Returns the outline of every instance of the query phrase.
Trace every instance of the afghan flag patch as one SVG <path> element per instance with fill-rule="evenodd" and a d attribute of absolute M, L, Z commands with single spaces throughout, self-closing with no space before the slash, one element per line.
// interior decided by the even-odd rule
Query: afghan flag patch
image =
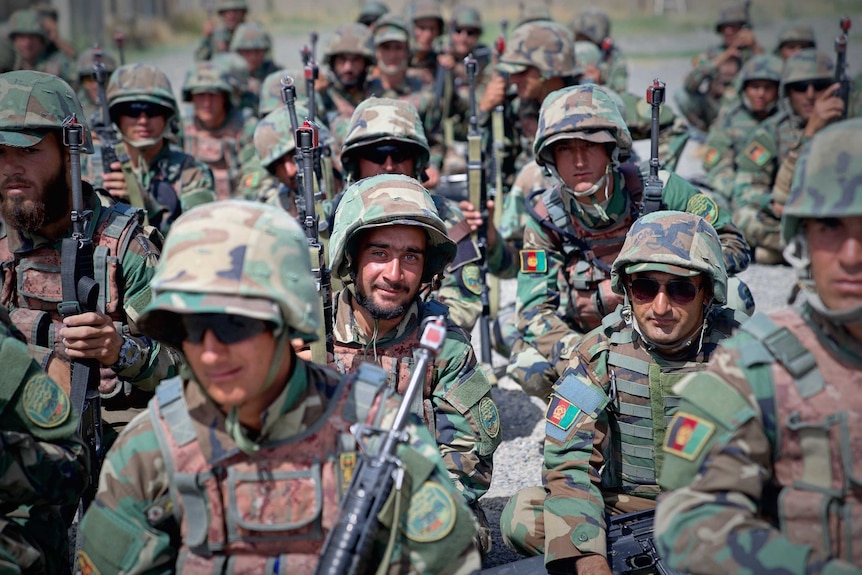
<path fill-rule="evenodd" d="M 563 430 L 568 430 L 576 421 L 581 411 L 579 408 L 560 396 L 553 394 L 546 413 L 546 421 Z"/>
<path fill-rule="evenodd" d="M 678 411 L 671 420 L 664 444 L 664 450 L 689 461 L 694 461 L 715 431 L 715 425 L 708 421 L 690 414 Z"/>
<path fill-rule="evenodd" d="M 748 146 L 745 153 L 748 158 L 758 166 L 763 166 L 770 160 L 771 154 L 767 149 L 755 141 Z"/>
<path fill-rule="evenodd" d="M 705 156 L 704 162 L 705 166 L 711 168 L 715 166 L 718 162 L 721 156 L 720 152 L 714 147 L 710 147 L 707 152 Z"/>
<path fill-rule="evenodd" d="M 520 271 L 523 273 L 547 273 L 547 258 L 545 250 L 520 250 Z"/>

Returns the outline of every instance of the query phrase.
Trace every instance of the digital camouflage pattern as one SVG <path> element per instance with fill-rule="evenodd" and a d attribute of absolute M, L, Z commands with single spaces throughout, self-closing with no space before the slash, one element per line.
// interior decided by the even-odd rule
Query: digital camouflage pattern
<path fill-rule="evenodd" d="M 50 378 L 29 355 L 25 340 L 12 323 L 5 309 L 0 306 L 0 352 L 4 373 L 0 387 L 0 411 L 3 423 L 0 431 L 3 447 L 0 459 L 0 489 L 3 512 L 0 516 L 0 571 L 7 573 L 61 573 L 67 571 L 68 538 L 64 522 L 59 515 L 59 505 L 76 505 L 88 482 L 88 461 L 87 450 L 77 432 L 79 416 L 71 406 L 70 398 L 60 385 Z"/>
<path fill-rule="evenodd" d="M 546 399 L 553 384 L 566 368 L 574 348 L 584 333 L 599 326 L 602 317 L 614 310 L 623 299 L 611 290 L 610 266 L 618 254 L 627 231 L 637 216 L 646 173 L 629 170 L 628 176 L 613 163 L 609 168 L 613 180 L 609 184 L 609 199 L 603 209 L 607 219 L 580 206 L 559 180 L 554 187 L 544 192 L 533 204 L 546 224 L 530 217 L 525 228 L 516 296 L 519 338 L 515 341 L 507 372 L 530 394 Z M 549 95 L 542 106 L 534 147 L 539 165 L 551 165 L 553 142 L 578 137 L 616 144 L 612 159 L 631 148 L 631 137 L 613 100 L 602 88 L 594 85 L 567 87 Z M 746 269 L 750 257 L 745 241 L 728 216 L 714 201 L 674 174 L 662 170 L 659 175 L 664 183 L 663 202 L 667 209 L 692 213 L 703 217 L 719 231 L 726 268 L 733 273 Z M 563 230 L 561 234 L 546 227 L 548 220 Z"/>
<path fill-rule="evenodd" d="M 722 112 L 710 128 L 707 138 L 704 156 L 703 167 L 707 174 L 707 181 L 722 201 L 722 206 L 730 210 L 733 199 L 734 186 L 737 170 L 737 157 L 751 138 L 754 131 L 769 117 L 778 112 L 778 100 L 774 103 L 767 116 L 762 118 L 755 117 L 752 113 L 750 103 L 744 91 L 748 83 L 755 80 L 764 80 L 780 84 L 783 62 L 777 55 L 765 54 L 753 57 L 743 68 L 740 78 L 740 97 L 729 107 Z"/>
<path fill-rule="evenodd" d="M 628 306 L 605 317 L 601 326 L 584 336 L 564 374 L 554 387 L 545 416 L 543 487 L 522 489 L 509 501 L 501 516 L 501 531 L 505 542 L 524 554 L 545 554 L 545 564 L 555 572 L 574 572 L 576 559 L 585 554 L 607 555 L 605 521 L 608 515 L 650 509 L 658 492 L 656 475 L 661 466 L 660 450 L 666 430 L 666 420 L 676 407 L 676 396 L 671 387 L 686 373 L 702 370 L 718 344 L 738 326 L 732 311 L 716 306 L 705 307 L 703 340 L 699 331 L 687 340 L 678 342 L 677 353 L 663 353 L 646 343 L 633 324 L 636 320 Z M 655 271 L 687 276 L 700 271 L 716 293 L 714 304 L 723 301 L 727 279 L 718 236 L 704 218 L 684 212 L 658 211 L 642 217 L 633 225 L 613 266 L 613 287 L 622 294 L 625 274 Z"/>
<path fill-rule="evenodd" d="M 224 411 L 204 394 L 190 372 L 183 385 L 167 383 L 148 413 L 123 433 L 107 457 L 99 495 L 81 525 L 83 543 L 78 565 L 95 573 L 114 573 L 156 568 L 186 573 L 198 571 L 229 556 L 237 571 L 244 565 L 249 572 L 271 571 L 274 560 L 290 572 L 312 573 L 326 535 L 333 524 L 357 455 L 348 425 L 363 420 L 382 385 L 378 374 L 367 380 L 355 373 L 344 377 L 293 356 L 294 365 L 279 397 L 261 409 L 262 430 L 256 439 L 257 453 L 245 455 L 231 437 Z M 155 299 L 141 319 L 153 335 L 176 342 L 181 314 L 235 313 L 272 322 L 277 332 L 313 339 L 320 320 L 306 237 L 296 220 L 278 208 L 250 202 L 231 201 L 208 205 L 181 217 L 168 240 L 154 284 Z M 386 513 L 370 561 L 381 561 L 391 525 L 396 522 L 404 526 L 396 540 L 390 573 L 468 573 L 481 565 L 478 552 L 471 542 L 475 529 L 470 514 L 451 483 L 430 435 L 415 421 L 408 426 L 410 441 L 397 450 L 404 463 L 406 487 L 400 518 Z M 423 511 L 422 496 L 433 494 L 440 529 L 422 527 L 413 516 Z M 197 495 L 177 490 L 171 470 L 199 473 Z M 217 476 L 187 466 L 196 461 L 223 465 L 227 473 Z M 188 541 L 197 520 L 208 526 L 203 542 Z M 174 443 L 185 431 L 185 441 L 166 452 L 159 444 L 169 435 Z M 406 537 L 415 529 L 429 538 L 415 543 Z M 182 401 L 169 419 L 171 393 Z M 104 536 L 120 533 L 116 545 L 104 546 Z M 231 500 L 211 498 L 213 491 L 231 493 Z M 226 541 L 220 526 L 239 529 Z M 261 497 L 261 493 L 289 493 L 284 498 Z M 203 502 L 204 509 L 183 505 L 191 500 Z M 189 270 L 188 261 L 212 263 Z M 232 483 L 232 477 L 266 478 Z M 391 398 L 384 409 L 391 414 L 396 408 Z M 364 397 L 356 389 L 361 384 L 370 395 Z M 163 521 L 173 514 L 179 521 Z"/>
<path fill-rule="evenodd" d="M 537 20 L 522 24 L 513 30 L 507 39 L 505 49 L 497 66 L 498 70 L 512 75 L 523 71 L 528 67 L 533 67 L 540 71 L 544 78 L 572 76 L 575 72 L 574 40 L 571 31 L 564 26 L 551 21 Z"/>

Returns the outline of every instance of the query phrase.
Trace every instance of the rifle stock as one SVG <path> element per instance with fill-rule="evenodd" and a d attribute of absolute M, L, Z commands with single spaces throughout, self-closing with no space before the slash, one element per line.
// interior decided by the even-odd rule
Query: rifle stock
<path fill-rule="evenodd" d="M 836 63 L 834 81 L 840 85 L 836 95 L 842 99 L 844 103 L 844 109 L 839 120 L 843 120 L 847 118 L 849 104 L 850 88 L 850 80 L 847 74 L 847 64 L 846 60 L 847 42 L 847 34 L 851 26 L 851 22 L 850 18 L 845 16 L 841 18 L 839 23 L 842 33 L 836 37 L 835 42 Z"/>
<path fill-rule="evenodd" d="M 408 384 L 390 429 L 384 430 L 370 427 L 360 423 L 353 427 L 353 432 L 361 448 L 363 436 L 378 435 L 379 439 L 372 453 L 361 450 L 361 456 L 348 490 L 339 508 L 339 520 L 327 536 L 315 571 L 315 575 L 350 575 L 378 568 L 368 563 L 378 525 L 377 517 L 393 488 L 401 490 L 404 471 L 397 457 L 398 445 L 409 440 L 406 430 L 411 406 L 424 386 L 424 380 L 428 365 L 442 348 L 446 335 L 445 321 L 441 316 L 425 319 L 419 347 L 416 351 L 417 359 Z"/>
<path fill-rule="evenodd" d="M 665 93 L 665 84 L 656 78 L 647 90 L 646 99 L 651 107 L 651 148 L 649 164 L 649 175 L 644 185 L 643 198 L 643 206 L 640 215 L 645 215 L 663 209 L 662 201 L 663 183 L 659 175 L 660 164 L 659 155 L 660 115 L 661 106 L 664 101 Z"/>

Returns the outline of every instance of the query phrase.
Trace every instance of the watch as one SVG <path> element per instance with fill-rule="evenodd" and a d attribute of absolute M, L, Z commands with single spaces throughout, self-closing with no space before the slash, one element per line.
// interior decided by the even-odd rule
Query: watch
<path fill-rule="evenodd" d="M 117 373 L 122 372 L 138 362 L 141 355 L 141 349 L 136 341 L 129 336 L 123 335 L 123 343 L 120 349 L 118 359 L 110 368 Z"/>

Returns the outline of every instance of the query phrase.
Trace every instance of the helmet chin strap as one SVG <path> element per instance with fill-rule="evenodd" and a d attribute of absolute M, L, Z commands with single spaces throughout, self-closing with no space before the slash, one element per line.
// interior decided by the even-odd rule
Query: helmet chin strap
<path fill-rule="evenodd" d="M 697 344 L 696 353 L 699 353 L 702 348 L 705 335 L 707 328 L 709 316 L 713 306 L 712 303 L 705 305 L 702 325 L 699 330 L 695 330 L 689 336 L 682 339 L 676 344 L 669 346 L 657 343 L 650 338 L 642 331 L 632 310 L 628 294 L 626 293 L 621 313 L 626 323 L 632 327 L 639 335 L 649 349 L 654 349 L 664 354 L 673 355 L 692 346 L 697 337 Z"/>
<path fill-rule="evenodd" d="M 608 187 L 610 183 L 609 173 L 612 165 L 609 163 L 603 176 L 587 190 L 578 192 L 568 186 L 560 175 L 554 164 L 547 164 L 548 171 L 560 182 L 561 188 L 565 193 L 574 198 L 588 197 L 590 201 L 591 206 L 603 222 L 611 221 L 601 204 L 596 198 L 595 195 L 600 189 L 605 188 L 606 202 L 609 198 L 609 194 Z M 569 203 L 574 205 L 578 212 L 583 213 L 584 209 L 577 200 Z"/>

